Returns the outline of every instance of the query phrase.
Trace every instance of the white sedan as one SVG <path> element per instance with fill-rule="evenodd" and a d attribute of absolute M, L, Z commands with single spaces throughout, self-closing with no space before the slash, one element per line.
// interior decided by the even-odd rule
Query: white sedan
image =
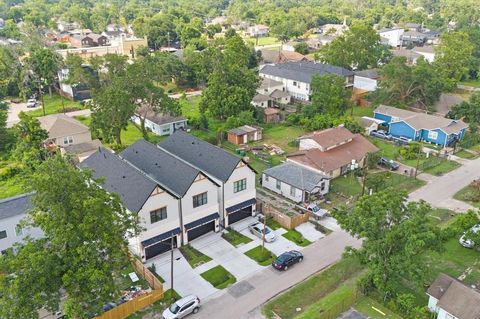
<path fill-rule="evenodd" d="M 253 234 L 261 239 L 263 238 L 265 232 L 265 242 L 271 242 L 275 241 L 276 237 L 276 236 L 272 229 L 271 229 L 267 226 L 265 226 L 265 231 L 264 230 L 264 225 L 259 222 L 255 222 L 257 223 L 250 224 L 248 227 L 249 231 Z"/>
<path fill-rule="evenodd" d="M 462 246 L 468 248 L 473 248 L 475 244 L 474 241 L 468 238 L 467 239 L 467 235 L 468 231 L 466 232 L 464 232 L 459 241 Z M 480 232 L 480 224 L 476 224 L 478 225 L 473 226 L 470 230 L 473 234 L 476 234 Z"/>

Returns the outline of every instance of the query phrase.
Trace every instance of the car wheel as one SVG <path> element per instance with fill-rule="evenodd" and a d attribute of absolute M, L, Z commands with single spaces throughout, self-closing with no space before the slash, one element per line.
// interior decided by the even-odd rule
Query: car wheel
<path fill-rule="evenodd" d="M 288 270 L 288 266 L 285 266 L 284 269 L 284 271 L 287 271 Z"/>
<path fill-rule="evenodd" d="M 303 261 L 303 257 L 300 257 L 298 260 L 299 264 L 300 263 Z"/>
<path fill-rule="evenodd" d="M 194 314 L 198 313 L 199 309 L 199 307 L 195 307 L 192 312 Z"/>

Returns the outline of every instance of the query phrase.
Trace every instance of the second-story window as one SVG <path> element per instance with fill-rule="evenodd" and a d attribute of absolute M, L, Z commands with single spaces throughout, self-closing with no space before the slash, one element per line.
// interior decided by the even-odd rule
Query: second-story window
<path fill-rule="evenodd" d="M 193 206 L 194 208 L 207 204 L 207 192 L 206 192 L 193 196 Z"/>
<path fill-rule="evenodd" d="M 162 208 L 157 209 L 150 212 L 151 225 L 152 224 L 162 220 L 167 219 L 167 211 L 166 207 L 162 207 Z"/>
<path fill-rule="evenodd" d="M 280 180 L 276 180 L 276 187 L 279 191 L 281 188 L 281 181 Z"/>
<path fill-rule="evenodd" d="M 234 193 L 236 193 L 245 190 L 247 186 L 247 182 L 245 177 L 244 179 L 237 181 L 234 182 Z"/>

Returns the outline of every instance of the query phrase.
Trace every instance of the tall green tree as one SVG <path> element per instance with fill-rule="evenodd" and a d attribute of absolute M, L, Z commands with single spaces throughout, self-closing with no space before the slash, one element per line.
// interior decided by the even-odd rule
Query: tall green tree
<path fill-rule="evenodd" d="M 15 159 L 25 167 L 33 169 L 47 158 L 48 153 L 43 146 L 44 141 L 48 139 L 48 132 L 41 128 L 40 123 L 37 119 L 23 112 L 22 111 L 19 115 L 20 122 L 15 125 L 13 129 L 16 141 L 15 149 L 12 154 Z"/>
<path fill-rule="evenodd" d="M 447 115 L 447 117 L 455 119 L 462 119 L 466 122 L 475 124 L 480 125 L 480 93 L 476 92 L 470 96 L 469 101 L 465 101 L 453 106 L 451 111 Z"/>
<path fill-rule="evenodd" d="M 316 114 L 321 113 L 326 113 L 332 115 L 342 115 L 351 105 L 350 99 L 351 95 L 350 91 L 345 89 L 345 78 L 332 74 L 328 74 L 326 75 L 317 75 L 313 77 L 310 85 L 312 92 L 311 101 L 311 105 L 304 108 L 303 114 L 308 117 L 312 117 Z"/>
<path fill-rule="evenodd" d="M 435 51 L 436 55 L 434 63 L 439 71 L 444 75 L 444 78 L 449 80 L 450 89 L 453 89 L 458 81 L 468 74 L 469 68 L 473 58 L 474 48 L 475 48 L 466 32 L 447 32 L 441 34 L 440 42 Z"/>
<path fill-rule="evenodd" d="M 422 277 L 419 255 L 426 249 L 437 247 L 439 240 L 439 230 L 431 222 L 427 216 L 431 208 L 424 202 L 407 202 L 407 193 L 387 189 L 368 196 L 361 197 L 353 209 L 343 207 L 334 211 L 333 215 L 342 227 L 352 235 L 363 240 L 361 249 L 352 249 L 353 253 L 359 257 L 368 267 L 368 272 L 364 281 L 378 289 L 386 297 L 394 296 L 397 292 L 395 286 L 403 278 L 418 279 Z"/>
<path fill-rule="evenodd" d="M 236 35 L 227 40 L 225 49 L 220 57 L 220 61 L 217 61 L 212 72 L 208 78 L 208 85 L 202 94 L 202 99 L 200 103 L 200 108 L 202 112 L 208 111 L 215 117 L 219 119 L 224 119 L 244 111 L 252 110 L 251 100 L 255 94 L 259 81 L 257 73 L 255 69 L 249 69 L 248 66 L 251 56 L 251 52 L 243 41 Z"/>
<path fill-rule="evenodd" d="M 101 180 L 95 180 L 89 171 L 80 171 L 68 163 L 60 155 L 46 160 L 29 180 L 30 187 L 35 193 L 33 200 L 33 209 L 28 212 L 29 221 L 27 225 L 42 228 L 45 238 L 37 241 L 28 240 L 17 256 L 9 255 L 2 262 L 2 272 L 15 275 L 0 277 L 0 286 L 2 290 L 0 297 L 0 316 L 5 319 L 38 318 L 38 309 L 44 307 L 52 312 L 60 308 L 60 289 L 65 289 L 64 313 L 71 318 L 89 318 L 96 313 L 101 313 L 103 305 L 116 299 L 120 294 L 117 277 L 121 276 L 120 271 L 129 261 L 126 236 L 132 232 L 137 232 L 137 216 L 124 209 L 117 195 L 109 193 L 99 186 Z"/>
<path fill-rule="evenodd" d="M 58 55 L 53 51 L 49 49 L 45 48 L 41 48 L 32 52 L 30 57 L 28 59 L 28 66 L 35 76 L 39 84 L 48 88 L 50 95 L 52 94 L 52 87 L 56 81 L 57 75 L 58 70 L 61 63 Z"/>
<path fill-rule="evenodd" d="M 320 57 L 321 61 L 330 64 L 343 67 L 349 69 L 356 69 L 360 70 L 377 67 L 379 63 L 386 60 L 389 56 L 388 51 L 380 41 L 380 37 L 376 31 L 371 27 L 364 24 L 356 23 L 343 35 L 333 41 L 321 50 Z"/>

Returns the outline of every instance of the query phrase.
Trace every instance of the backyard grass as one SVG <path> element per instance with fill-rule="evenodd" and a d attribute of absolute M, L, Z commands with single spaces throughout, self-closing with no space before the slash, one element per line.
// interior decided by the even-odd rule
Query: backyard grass
<path fill-rule="evenodd" d="M 397 191 L 401 190 L 409 193 L 425 185 L 427 183 L 419 179 L 414 179 L 414 178 L 390 172 L 381 172 L 372 174 L 368 176 L 379 175 L 383 176 L 384 185 L 383 186 L 384 188 L 391 187 Z"/>
<path fill-rule="evenodd" d="M 303 247 L 310 245 L 311 243 L 309 240 L 305 239 L 301 233 L 294 229 L 290 229 L 292 230 L 288 230 L 286 233 L 282 234 L 282 236 L 289 240 L 293 242 L 297 245 Z"/>
<path fill-rule="evenodd" d="M 201 96 L 191 96 L 193 97 L 185 98 L 180 98 L 178 101 L 180 105 L 182 113 L 182 115 L 188 118 L 197 118 L 200 116 L 199 105 L 201 98 Z"/>
<path fill-rule="evenodd" d="M 228 228 L 222 235 L 222 237 L 235 247 L 239 246 L 239 245 L 248 243 L 252 241 L 252 239 L 230 228 Z"/>
<path fill-rule="evenodd" d="M 155 314 L 161 313 L 171 304 L 173 299 L 177 300 L 182 297 L 174 290 L 169 289 L 164 292 L 164 298 L 154 303 L 150 306 L 139 311 L 134 313 L 125 319 L 142 319 L 145 317 L 152 316 Z"/>
<path fill-rule="evenodd" d="M 263 314 L 268 318 L 274 318 L 274 312 L 284 319 L 290 319 L 300 314 L 295 310 L 298 308 L 305 309 L 326 296 L 342 285 L 347 280 L 356 276 L 361 272 L 363 268 L 357 260 L 352 258 L 345 258 L 326 270 L 308 279 L 265 304 L 262 309 Z"/>
<path fill-rule="evenodd" d="M 266 224 L 269 227 L 274 230 L 276 230 L 282 228 L 282 225 L 271 217 L 267 217 Z"/>
<path fill-rule="evenodd" d="M 141 131 L 131 122 L 130 122 L 125 130 L 121 130 L 121 135 L 122 147 L 124 148 L 130 145 L 143 138 Z M 150 142 L 155 144 L 161 141 L 167 137 L 165 136 L 159 136 L 149 131 L 148 136 Z M 84 124 L 90 127 L 91 118 L 86 116 L 75 116 L 75 118 Z M 112 144 L 106 144 L 107 146 L 111 147 L 115 146 Z M 92 138 L 96 138 L 93 135 Z"/>
<path fill-rule="evenodd" d="M 461 166 L 461 164 L 455 161 L 451 160 L 441 160 L 439 164 L 429 168 L 425 169 L 424 172 L 432 175 L 439 176 L 440 176 L 449 172 L 456 169 Z"/>
<path fill-rule="evenodd" d="M 391 143 L 386 142 L 376 138 L 369 138 L 370 141 L 380 149 L 379 154 L 383 157 L 387 157 L 394 160 L 398 157 L 398 152 L 399 148 L 393 144 Z"/>
<path fill-rule="evenodd" d="M 186 259 L 192 267 L 193 268 L 194 268 L 200 265 L 208 262 L 212 260 L 210 257 L 202 253 L 188 244 L 183 246 L 179 248 L 181 252 Z"/>
<path fill-rule="evenodd" d="M 476 152 L 480 152 L 480 144 L 476 144 L 478 145 L 475 145 L 469 148 L 471 150 Z"/>
<path fill-rule="evenodd" d="M 368 297 L 361 297 L 355 304 L 353 307 L 354 308 L 361 313 L 371 319 L 402 319 L 402 317 L 392 312 L 392 311 L 385 307 L 380 303 Z M 386 315 L 384 315 L 375 310 L 374 308 L 378 309 Z"/>
<path fill-rule="evenodd" d="M 281 41 L 274 37 L 258 37 L 258 41 L 257 42 L 257 38 L 245 38 L 246 42 L 247 42 L 255 46 L 259 46 L 270 45 L 276 44 L 281 45 Z"/>
<path fill-rule="evenodd" d="M 215 267 L 206 271 L 201 274 L 200 274 L 204 279 L 212 284 L 215 288 L 219 289 L 223 289 L 236 282 L 236 278 L 231 274 L 223 267 L 219 265 Z"/>
<path fill-rule="evenodd" d="M 248 251 L 244 254 L 256 261 L 259 265 L 263 266 L 267 266 L 271 264 L 276 258 L 276 255 L 270 252 L 267 248 L 263 248 L 263 250 L 261 245 L 258 246 Z"/>
<path fill-rule="evenodd" d="M 338 177 L 332 180 L 330 184 L 330 191 L 342 194 L 348 197 L 359 195 L 362 191 L 362 187 L 356 178 L 350 174 Z"/>
<path fill-rule="evenodd" d="M 285 152 L 290 153 L 295 151 L 299 148 L 295 144 L 295 140 L 299 137 L 307 133 L 303 128 L 295 126 L 291 126 L 284 124 L 278 124 L 274 125 L 270 124 L 268 125 L 264 125 L 263 128 L 262 140 L 257 143 L 261 145 L 266 144 L 274 144 L 279 147 L 283 149 Z"/>
<path fill-rule="evenodd" d="M 453 155 L 460 157 L 460 158 L 469 159 L 475 159 L 479 156 L 471 152 L 465 150 L 461 150 L 457 152 Z"/>
<path fill-rule="evenodd" d="M 364 117 L 362 116 L 373 117 L 374 115 L 374 108 L 368 107 L 354 106 L 353 109 L 353 113 L 352 110 L 347 110 L 348 115 L 349 114 L 351 114 L 355 117 Z"/>
<path fill-rule="evenodd" d="M 45 111 L 46 115 L 53 114 L 62 113 L 65 106 L 66 112 L 79 110 L 83 109 L 82 105 L 76 101 L 72 101 L 68 99 L 64 98 L 63 99 L 64 106 L 62 104 L 62 97 L 57 94 L 52 94 L 52 96 L 45 94 L 44 97 Z M 42 107 L 38 107 L 32 111 L 28 111 L 28 114 L 34 117 L 44 116 Z"/>
<path fill-rule="evenodd" d="M 455 199 L 468 203 L 473 206 L 480 208 L 480 201 L 477 199 L 480 198 L 478 194 L 479 190 L 478 190 L 474 187 L 470 185 L 469 185 L 459 191 L 454 195 L 454 199 Z"/>

